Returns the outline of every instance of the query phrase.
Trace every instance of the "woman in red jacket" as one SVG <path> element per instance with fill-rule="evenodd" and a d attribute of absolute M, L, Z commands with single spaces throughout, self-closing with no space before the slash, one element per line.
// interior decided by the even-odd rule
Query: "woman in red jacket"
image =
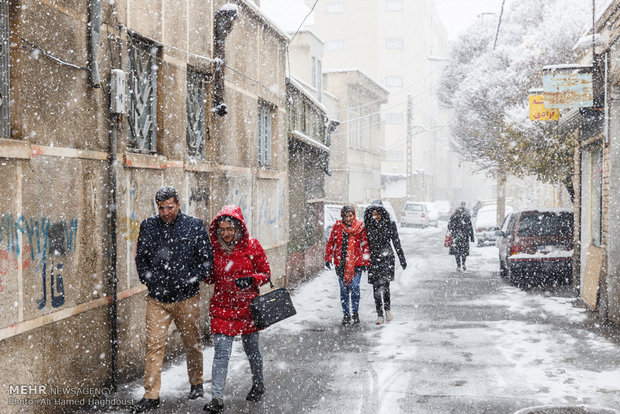
<path fill-rule="evenodd" d="M 331 268 L 332 258 L 334 263 L 337 276 L 339 280 L 341 303 L 344 315 L 342 325 L 348 324 L 352 321 L 356 324 L 360 322 L 358 313 L 360 297 L 360 283 L 362 271 L 366 270 L 370 264 L 370 257 L 366 231 L 363 223 L 355 218 L 355 208 L 351 205 L 345 205 L 341 211 L 342 220 L 335 223 L 326 246 L 325 259 L 325 267 Z M 349 308 L 349 299 L 351 303 L 352 317 Z"/>
<path fill-rule="evenodd" d="M 252 375 L 252 387 L 246 399 L 250 401 L 259 401 L 264 393 L 262 359 L 259 347 L 259 335 L 249 308 L 250 303 L 259 293 L 259 287 L 270 280 L 270 267 L 265 253 L 258 240 L 250 238 L 241 210 L 239 206 L 224 206 L 211 223 L 209 230 L 214 256 L 212 275 L 205 282 L 214 284 L 214 292 L 210 302 L 209 312 L 214 345 L 214 355 L 212 369 L 212 400 L 204 406 L 204 410 L 211 413 L 220 413 L 224 410 L 223 395 L 229 361 L 234 337 L 241 334 L 243 347 L 249 361 Z"/>

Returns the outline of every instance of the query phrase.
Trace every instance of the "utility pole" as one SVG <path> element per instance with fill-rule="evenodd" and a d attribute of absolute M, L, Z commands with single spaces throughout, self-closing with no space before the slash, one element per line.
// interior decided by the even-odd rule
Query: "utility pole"
<path fill-rule="evenodd" d="M 407 198 L 410 199 L 413 195 L 413 97 L 410 95 L 408 95 L 407 102 L 407 155 L 406 153 L 407 161 L 407 165 L 406 176 L 407 174 L 406 188 Z"/>
<path fill-rule="evenodd" d="M 506 212 L 505 203 L 506 205 L 506 179 L 507 179 L 505 171 L 500 167 L 498 172 L 497 183 L 497 203 L 496 218 L 497 226 L 500 227 L 503 223 Z"/>

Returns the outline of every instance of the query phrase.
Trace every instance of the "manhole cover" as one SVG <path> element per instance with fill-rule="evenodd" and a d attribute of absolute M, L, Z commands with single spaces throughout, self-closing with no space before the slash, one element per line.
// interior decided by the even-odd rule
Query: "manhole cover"
<path fill-rule="evenodd" d="M 519 410 L 514 414 L 620 414 L 619 412 L 613 409 L 596 407 L 580 406 L 548 406 L 543 406 L 531 407 Z"/>

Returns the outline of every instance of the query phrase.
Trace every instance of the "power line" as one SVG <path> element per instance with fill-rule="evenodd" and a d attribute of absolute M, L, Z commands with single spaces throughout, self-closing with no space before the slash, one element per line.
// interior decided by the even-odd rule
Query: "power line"
<path fill-rule="evenodd" d="M 313 11 L 319 0 L 316 0 L 312 7 L 300 24 L 298 28 L 294 34 L 291 38 L 289 42 L 289 44 L 292 43 L 293 40 L 299 32 L 301 28 L 306 20 L 310 15 Z"/>

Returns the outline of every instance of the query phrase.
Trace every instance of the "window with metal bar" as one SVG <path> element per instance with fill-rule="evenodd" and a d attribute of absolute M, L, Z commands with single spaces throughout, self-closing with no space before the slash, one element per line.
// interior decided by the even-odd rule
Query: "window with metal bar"
<path fill-rule="evenodd" d="M 205 115 L 206 91 L 206 81 L 207 75 L 189 68 L 187 74 L 187 123 L 186 130 L 187 152 L 188 156 L 200 159 L 205 159 L 206 134 Z"/>
<path fill-rule="evenodd" d="M 263 102 L 259 102 L 258 107 L 258 165 L 261 167 L 270 167 L 272 163 L 271 151 L 272 143 L 272 122 L 273 110 L 271 106 Z"/>
<path fill-rule="evenodd" d="M 9 25 L 8 0 L 1 0 L 0 3 L 0 137 L 10 138 L 10 110 L 9 83 L 10 77 L 9 66 L 10 58 L 9 35 Z"/>
<path fill-rule="evenodd" d="M 128 147 L 140 152 L 156 153 L 157 113 L 157 60 L 160 49 L 157 45 L 143 38 L 130 34 L 128 50 L 127 109 L 128 133 Z"/>

